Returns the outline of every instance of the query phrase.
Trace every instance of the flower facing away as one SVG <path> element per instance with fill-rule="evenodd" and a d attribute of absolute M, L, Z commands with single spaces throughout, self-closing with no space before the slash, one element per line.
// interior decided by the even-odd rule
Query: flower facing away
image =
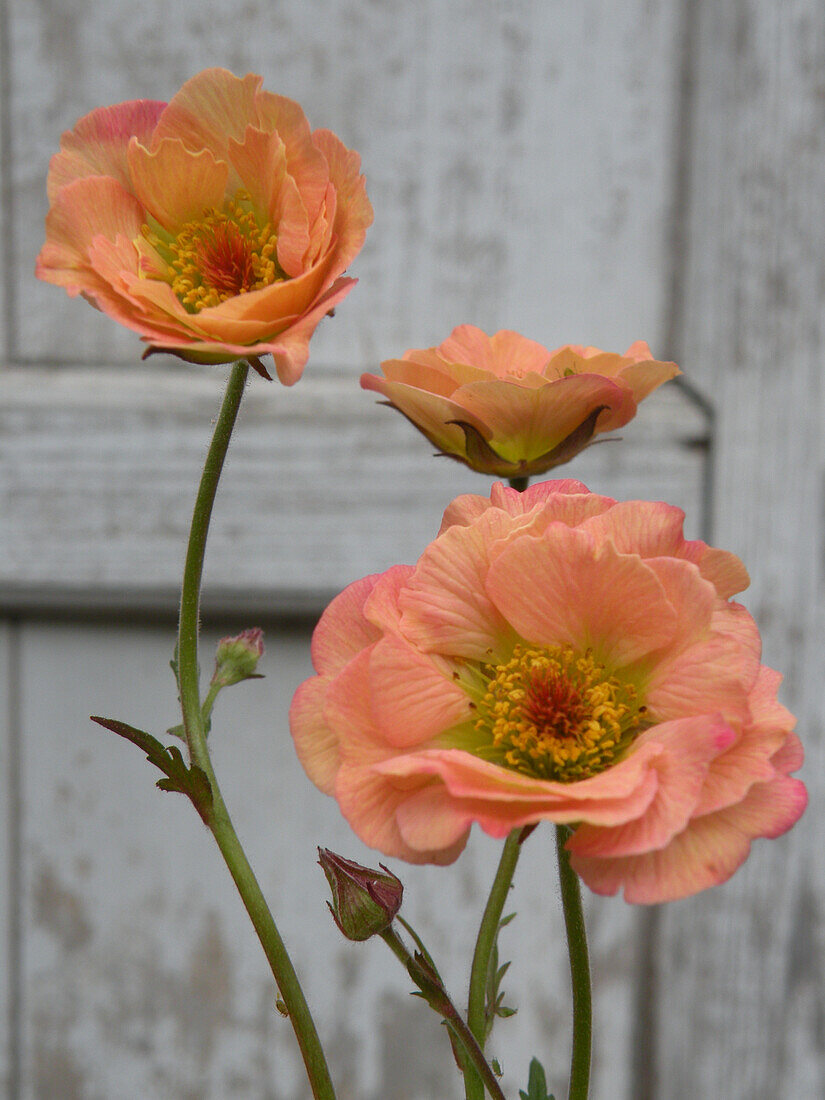
<path fill-rule="evenodd" d="M 437 348 L 408 350 L 402 358 L 382 362 L 383 377 L 364 373 L 361 386 L 381 393 L 391 406 L 403 413 L 441 453 L 455 458 L 478 472 L 508 478 L 537 475 L 570 460 L 598 434 L 619 428 L 634 417 L 639 402 L 663 382 L 680 373 L 677 365 L 653 360 L 647 344 L 637 341 L 622 355 L 603 352 L 594 347 L 566 346 L 553 351 L 512 331 L 503 330 L 490 337 L 472 325 L 461 325 Z"/>
<path fill-rule="evenodd" d="M 291 726 L 298 754 L 312 781 L 336 798 L 354 831 L 369 845 L 412 862 L 450 863 L 463 849 L 473 821 L 491 836 L 504 837 L 514 828 L 545 820 L 574 827 L 568 844 L 574 869 L 594 891 L 646 904 L 683 897 L 726 880 L 746 858 L 753 838 L 778 836 L 796 821 L 806 805 L 805 787 L 788 775 L 803 762 L 792 716 L 776 699 L 780 675 L 760 663 L 760 637 L 750 613 L 729 598 L 749 583 L 739 558 L 682 536 L 683 512 L 664 503 L 616 502 L 569 480 L 535 484 L 522 494 L 496 483 L 490 498 L 462 495 L 447 508 L 440 533 L 414 567 L 399 566 L 353 583 L 330 604 L 316 628 L 311 649 L 318 675 L 301 684 L 291 706 Z"/>
<path fill-rule="evenodd" d="M 251 73 L 242 79 L 223 69 L 209 69 L 190 79 L 168 103 L 139 100 L 94 110 L 62 137 L 61 151 L 52 158 L 48 181 L 50 208 L 46 221 L 46 242 L 38 257 L 36 275 L 86 299 L 113 318 L 141 335 L 151 351 L 167 351 L 194 362 L 220 363 L 246 357 L 262 372 L 259 356 L 272 354 L 280 381 L 290 386 L 300 377 L 308 356 L 308 342 L 318 322 L 346 296 L 356 280 L 340 277 L 361 248 L 372 216 L 358 157 L 327 129 L 312 131 L 299 104 L 262 89 L 262 78 Z"/>
<path fill-rule="evenodd" d="M 326 875 L 333 899 L 329 907 L 335 921 L 341 931 L 349 940 L 362 941 L 389 928 L 401 906 L 403 897 L 403 886 L 400 880 L 382 865 L 380 871 L 365 867 L 325 849 L 318 848 L 319 864 Z"/>

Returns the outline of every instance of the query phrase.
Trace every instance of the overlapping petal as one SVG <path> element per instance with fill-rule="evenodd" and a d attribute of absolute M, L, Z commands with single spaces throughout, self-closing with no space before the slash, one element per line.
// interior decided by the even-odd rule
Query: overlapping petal
<path fill-rule="evenodd" d="M 280 381 L 289 386 L 299 379 L 309 355 L 309 341 L 318 323 L 346 296 L 355 281 L 341 276 L 361 248 L 372 216 L 358 157 L 326 129 L 313 132 L 299 104 L 263 90 L 261 77 L 250 74 L 241 80 L 223 69 L 209 69 L 190 79 L 168 104 L 140 100 L 93 111 L 62 137 L 61 150 L 52 160 L 48 188 L 51 207 L 46 224 L 46 242 L 37 260 L 37 276 L 85 296 L 102 311 L 141 334 L 150 352 L 167 351 L 191 361 L 217 363 L 272 354 Z"/>
<path fill-rule="evenodd" d="M 458 855 L 474 822 L 495 838 L 541 820 L 570 825 L 572 866 L 594 890 L 646 904 L 681 897 L 725 880 L 747 856 L 753 838 L 776 836 L 791 826 L 805 808 L 804 786 L 790 776 L 803 760 L 792 717 L 776 699 L 780 676 L 759 664 L 759 634 L 748 612 L 722 595 L 746 576 L 739 560 L 682 536 L 682 512 L 665 504 L 618 503 L 567 480 L 534 485 L 521 494 L 496 484 L 489 498 L 461 496 L 448 507 L 440 533 L 414 566 L 400 566 L 352 585 L 332 603 L 317 628 L 312 650 L 318 674 L 300 688 L 290 714 L 296 747 L 311 779 L 337 799 L 350 824 L 366 843 L 411 862 L 448 862 Z M 564 752 L 543 772 L 541 737 L 564 750 L 572 725 L 530 726 L 539 746 L 534 757 L 519 756 L 525 692 L 549 710 L 569 697 L 583 707 L 585 680 L 561 682 L 575 668 L 601 691 L 582 729 L 598 731 L 602 713 L 611 712 L 617 722 L 592 766 L 569 770 Z M 560 680 L 530 680 L 535 668 L 555 668 Z M 498 745 L 516 706 L 515 741 Z M 595 349 L 575 349 L 582 359 L 596 358 Z"/>

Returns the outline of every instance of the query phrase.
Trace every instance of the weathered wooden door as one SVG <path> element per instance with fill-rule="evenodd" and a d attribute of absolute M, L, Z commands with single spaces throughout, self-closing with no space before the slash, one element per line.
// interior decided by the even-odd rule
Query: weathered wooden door
<path fill-rule="evenodd" d="M 695 391 L 670 385 L 652 397 L 618 443 L 591 448 L 568 471 L 613 496 L 661 498 L 685 507 L 693 536 L 712 524 L 715 541 L 744 555 L 755 579 L 748 603 L 764 627 L 767 661 L 789 673 L 785 702 L 800 714 L 815 789 L 821 702 L 822 361 L 824 134 L 821 104 L 825 17 L 815 0 L 710 5 L 688 0 L 627 0 L 622 5 L 356 2 L 215 4 L 2 0 L 3 357 L 0 374 L 0 932 L 0 1064 L 10 1100 L 306 1097 L 289 1025 L 276 1014 L 260 951 L 208 836 L 183 800 L 157 792 L 140 754 L 89 724 L 88 713 L 108 713 L 161 732 L 176 720 L 170 659 L 178 580 L 194 488 L 224 372 L 165 361 L 139 367 L 137 338 L 31 276 L 42 233 L 45 169 L 60 132 L 97 104 L 170 95 L 190 74 L 212 63 L 264 73 L 267 86 L 301 100 L 314 126 L 329 126 L 361 152 L 377 219 L 354 269 L 362 284 L 316 335 L 307 375 L 293 390 L 253 380 L 218 501 L 206 572 L 205 642 L 252 624 L 267 627 L 266 680 L 237 688 L 220 701 L 212 740 L 226 795 L 304 979 L 345 1100 L 438 1100 L 461 1093 L 448 1059 L 432 1056 L 443 1037 L 380 946 L 342 943 L 327 916 L 315 844 L 371 859 L 295 763 L 284 717 L 293 688 L 309 672 L 308 633 L 327 598 L 353 578 L 416 556 L 438 528 L 442 507 L 460 491 L 486 492 L 485 480 L 430 454 L 411 428 L 358 389 L 357 374 L 410 347 L 438 343 L 457 322 L 516 329 L 551 346 L 574 340 L 620 350 L 639 337 L 682 364 Z M 789 838 L 757 845 L 749 865 L 727 886 L 658 912 L 590 898 L 597 1004 L 594 1100 L 817 1097 L 825 1091 L 821 995 L 823 866 L 814 846 L 815 808 Z M 502 940 L 517 1017 L 500 1023 L 493 1044 L 513 1096 L 536 1052 L 561 1096 L 568 1053 L 568 989 L 549 833 L 538 831 L 525 852 L 512 899 L 519 918 Z M 407 885 L 405 911 L 440 957 L 458 1001 L 495 856 L 493 843 L 477 836 L 453 869 L 396 867 Z"/>

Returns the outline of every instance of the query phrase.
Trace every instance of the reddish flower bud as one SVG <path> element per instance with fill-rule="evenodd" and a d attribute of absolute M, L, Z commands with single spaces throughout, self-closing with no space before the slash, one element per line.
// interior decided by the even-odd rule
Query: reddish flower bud
<path fill-rule="evenodd" d="M 235 636 L 221 639 L 217 648 L 215 669 L 212 679 L 212 684 L 219 687 L 227 687 L 246 679 L 255 677 L 257 664 L 264 651 L 263 640 L 263 631 L 259 628 L 250 628 Z"/>
<path fill-rule="evenodd" d="M 319 864 L 325 872 L 334 899 L 329 907 L 337 925 L 344 935 L 351 940 L 362 941 L 388 928 L 402 905 L 403 885 L 382 863 L 380 871 L 365 867 L 325 849 L 319 849 Z"/>

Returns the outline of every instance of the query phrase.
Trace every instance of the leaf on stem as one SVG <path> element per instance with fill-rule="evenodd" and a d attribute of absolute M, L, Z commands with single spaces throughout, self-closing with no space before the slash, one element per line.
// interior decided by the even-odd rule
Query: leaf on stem
<path fill-rule="evenodd" d="M 509 961 L 499 967 L 498 937 L 502 929 L 514 919 L 517 914 L 513 913 L 504 917 L 499 923 L 490 957 L 487 981 L 485 1015 L 485 1039 L 489 1037 L 496 1017 L 508 1018 L 516 1014 L 516 1009 L 507 1006 L 503 1003 L 505 994 L 501 989 L 501 983 L 504 976 L 511 965 Z"/>
<path fill-rule="evenodd" d="M 144 752 L 149 761 L 164 773 L 165 778 L 156 781 L 158 788 L 165 791 L 175 791 L 188 795 L 206 824 L 212 809 L 212 792 L 206 773 L 197 765 L 187 766 L 177 745 L 165 746 L 154 736 L 120 721 L 91 715 L 91 720 L 134 744 Z"/>
<path fill-rule="evenodd" d="M 534 1057 L 530 1062 L 528 1085 L 528 1091 L 519 1090 L 520 1100 L 554 1100 L 554 1096 L 547 1092 L 546 1076 L 543 1065 Z"/>

